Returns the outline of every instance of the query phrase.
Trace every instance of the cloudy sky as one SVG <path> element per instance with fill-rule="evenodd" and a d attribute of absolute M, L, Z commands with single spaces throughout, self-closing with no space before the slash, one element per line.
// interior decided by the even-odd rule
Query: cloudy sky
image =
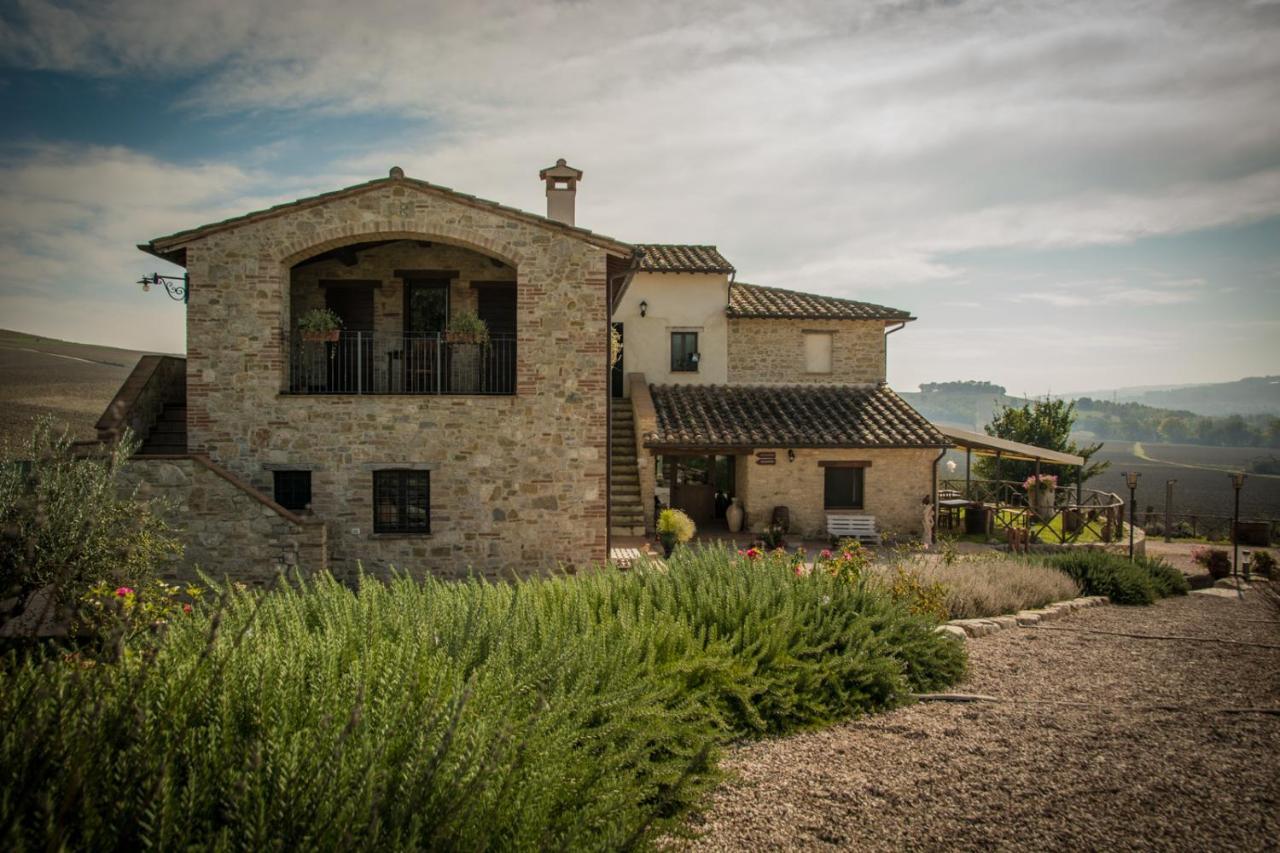
<path fill-rule="evenodd" d="M 540 213 L 546 206 L 536 171 L 561 156 L 586 172 L 578 197 L 578 224 L 627 241 L 715 243 L 736 264 L 740 280 L 864 299 L 909 309 L 921 319 L 891 339 L 890 382 L 905 391 L 924 381 L 970 378 L 997 380 L 1017 394 L 1220 380 L 1280 371 L 1280 3 L 1257 0 L 1018 2 L 897 0 L 697 2 L 468 2 L 175 0 L 0 0 L 0 326 L 133 349 L 182 350 L 182 307 L 132 284 L 142 272 L 178 272 L 132 248 L 148 238 L 384 174 L 395 163 L 414 176 Z"/>

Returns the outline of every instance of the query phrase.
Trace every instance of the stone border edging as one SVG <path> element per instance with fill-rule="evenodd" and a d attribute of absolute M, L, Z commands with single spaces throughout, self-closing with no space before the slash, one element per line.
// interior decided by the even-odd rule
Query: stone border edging
<path fill-rule="evenodd" d="M 936 631 L 962 640 L 984 636 L 1009 628 L 1034 626 L 1043 621 L 1051 621 L 1064 617 L 1077 610 L 1111 604 L 1108 596 L 1089 596 L 1049 604 L 1042 608 L 1020 611 L 1016 614 L 991 617 L 951 620 L 938 627 Z"/>

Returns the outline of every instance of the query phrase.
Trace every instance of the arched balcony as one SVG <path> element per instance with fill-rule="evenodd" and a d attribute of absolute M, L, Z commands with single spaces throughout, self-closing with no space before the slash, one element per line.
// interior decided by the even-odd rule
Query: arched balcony
<path fill-rule="evenodd" d="M 331 248 L 295 262 L 290 269 L 290 292 L 285 323 L 289 356 L 284 392 L 302 395 L 510 395 L 516 392 L 517 356 L 517 304 L 516 269 L 507 262 L 469 248 L 433 239 L 368 239 Z M 317 328 L 317 320 L 326 312 L 340 321 L 339 329 Z"/>

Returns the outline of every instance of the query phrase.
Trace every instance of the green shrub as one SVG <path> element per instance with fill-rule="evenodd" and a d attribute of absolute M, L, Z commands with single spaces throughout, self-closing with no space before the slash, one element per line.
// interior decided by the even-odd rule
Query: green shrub
<path fill-rule="evenodd" d="M 1127 557 L 1098 550 L 1085 550 L 1056 554 L 1042 558 L 1047 563 L 1067 573 L 1081 586 L 1084 595 L 1106 595 L 1114 604 L 1135 605 L 1151 604 L 1158 598 L 1173 594 L 1185 594 L 1188 588 L 1186 578 L 1162 560 L 1138 558 L 1131 562 Z"/>
<path fill-rule="evenodd" d="M 56 429 L 51 418 L 38 420 L 27 442 L 15 447 L 5 447 L 0 457 L 24 459 L 25 463 L 0 464 L 0 599 L 16 597 L 21 601 L 38 589 L 49 588 L 59 606 L 74 605 L 94 584 L 146 586 L 160 567 L 181 552 L 178 540 L 149 503 L 138 498 L 136 487 L 128 487 L 120 473 L 137 444 L 127 433 L 110 452 L 88 455 L 76 453 L 67 434 Z"/>
<path fill-rule="evenodd" d="M 1146 571 L 1151 580 L 1157 596 L 1162 597 L 1188 594 L 1190 587 L 1188 580 L 1184 574 L 1160 557 L 1137 558 L 1137 564 Z"/>
<path fill-rule="evenodd" d="M 657 534 L 672 536 L 677 543 L 685 543 L 691 540 L 696 532 L 696 525 L 688 515 L 679 509 L 665 508 L 659 513 L 656 525 Z"/>
<path fill-rule="evenodd" d="M 1250 564 L 1250 568 L 1251 572 L 1256 573 L 1268 578 L 1275 578 L 1276 561 L 1269 551 L 1259 550 L 1253 552 Z"/>
<path fill-rule="evenodd" d="M 1205 567 L 1213 578 L 1222 579 L 1232 574 L 1232 557 L 1225 549 L 1202 547 L 1193 548 L 1191 555 L 1193 561 Z"/>
<path fill-rule="evenodd" d="M 894 705 L 909 692 L 935 690 L 960 678 L 964 649 L 878 591 L 819 573 L 798 577 L 782 559 L 735 560 L 721 550 L 685 549 L 666 565 L 517 582 L 363 581 L 355 592 L 324 576 L 266 593 L 225 591 L 219 603 L 174 620 L 155 652 L 108 665 L 56 658 L 9 663 L 0 674 L 0 767 L 0 844 L 5 848 L 439 848 L 596 849 L 632 846 L 669 827 L 714 782 L 717 747 L 738 737 L 784 732 Z"/>

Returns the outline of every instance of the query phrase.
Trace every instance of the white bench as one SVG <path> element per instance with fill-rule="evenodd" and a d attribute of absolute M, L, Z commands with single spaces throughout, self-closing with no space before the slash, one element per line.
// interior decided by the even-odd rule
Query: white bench
<path fill-rule="evenodd" d="M 875 516 L 865 515 L 837 514 L 827 514 L 827 533 L 836 539 L 851 538 L 877 545 L 881 540 L 876 530 Z"/>

